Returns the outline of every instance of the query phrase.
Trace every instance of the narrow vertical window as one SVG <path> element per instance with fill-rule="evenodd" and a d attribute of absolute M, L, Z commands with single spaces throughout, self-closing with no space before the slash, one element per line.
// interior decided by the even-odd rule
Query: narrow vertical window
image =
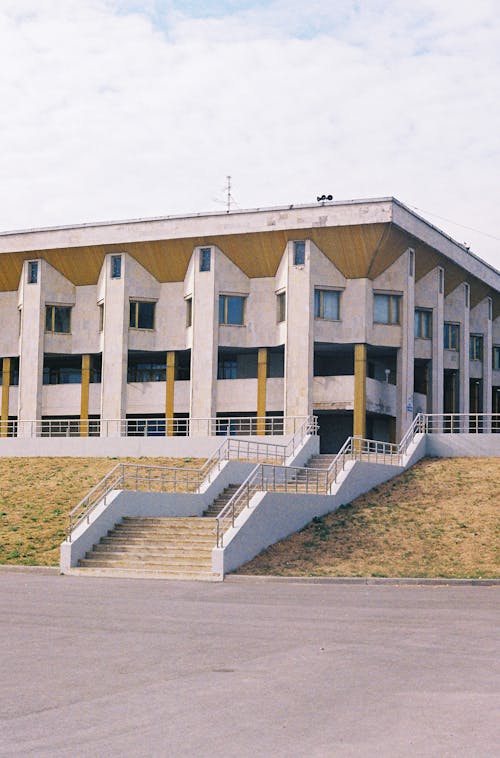
<path fill-rule="evenodd" d="M 414 250 L 410 249 L 409 252 L 409 276 L 412 277 L 414 276 Z"/>
<path fill-rule="evenodd" d="M 469 308 L 470 306 L 470 288 L 468 283 L 464 283 L 464 294 L 465 308 Z"/>
<path fill-rule="evenodd" d="M 111 255 L 111 278 L 117 279 L 121 278 L 122 260 L 121 255 Z"/>
<path fill-rule="evenodd" d="M 439 294 L 443 294 L 444 290 L 444 269 L 441 267 L 439 267 L 438 272 L 438 284 Z"/>
<path fill-rule="evenodd" d="M 200 272 L 206 272 L 210 271 L 211 265 L 211 247 L 205 248 L 200 248 L 200 266 L 199 268 Z"/>
<path fill-rule="evenodd" d="M 489 297 L 487 298 L 488 310 L 488 320 L 490 320 L 490 322 L 493 318 L 493 302 L 491 297 Z"/>
<path fill-rule="evenodd" d="M 36 284 L 38 280 L 38 261 L 29 261 L 28 264 L 28 284 Z"/>
<path fill-rule="evenodd" d="M 192 325 L 192 298 L 186 298 L 185 303 L 186 301 L 186 327 L 191 327 Z"/>
<path fill-rule="evenodd" d="M 104 306 L 103 302 L 98 304 L 99 314 L 99 331 L 101 332 L 103 331 L 104 323 Z"/>
<path fill-rule="evenodd" d="M 277 294 L 277 323 L 285 321 L 286 317 L 286 292 L 282 292 Z"/>
<path fill-rule="evenodd" d="M 293 241 L 293 263 L 295 266 L 304 265 L 305 263 L 305 241 Z"/>

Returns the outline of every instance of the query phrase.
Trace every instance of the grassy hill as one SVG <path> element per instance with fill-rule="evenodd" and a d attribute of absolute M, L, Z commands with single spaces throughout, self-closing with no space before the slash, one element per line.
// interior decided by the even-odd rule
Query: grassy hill
<path fill-rule="evenodd" d="M 0 458 L 0 564 L 49 565 L 59 565 L 59 545 L 65 537 L 68 513 L 118 462 L 139 463 L 153 465 L 175 465 L 198 469 L 204 461 L 194 459 L 134 458 L 113 459 L 107 458 Z"/>
<path fill-rule="evenodd" d="M 335 512 L 312 522 L 300 532 L 272 546 L 240 569 L 238 573 L 300 576 L 474 577 L 500 577 L 500 459 L 455 459 L 425 459 L 402 475 L 378 487 Z"/>

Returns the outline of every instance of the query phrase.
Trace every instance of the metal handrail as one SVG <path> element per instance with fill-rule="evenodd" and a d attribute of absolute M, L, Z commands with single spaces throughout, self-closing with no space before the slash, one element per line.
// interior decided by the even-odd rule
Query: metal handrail
<path fill-rule="evenodd" d="M 112 491 L 120 489 L 142 490 L 162 492 L 194 492 L 200 485 L 200 469 L 154 466 L 143 464 L 119 463 L 102 479 L 87 494 L 69 513 L 68 541 L 71 541 L 71 533 L 85 518 L 88 524 L 92 512 L 101 501 L 106 506 L 106 497 Z"/>
<path fill-rule="evenodd" d="M 163 436 L 185 436 L 194 435 L 230 437 L 239 435 L 244 436 L 264 435 L 277 436 L 286 436 L 288 427 L 292 426 L 294 435 L 309 421 L 309 417 L 299 416 L 295 417 L 273 416 L 258 417 L 246 416 L 202 418 L 168 418 L 160 416 L 152 418 L 142 417 L 121 419 L 81 418 L 50 418 L 30 420 L 11 419 L 0 421 L 0 436 L 12 437 L 19 436 L 25 438 L 48 437 L 68 437 L 89 436 L 94 437 L 132 436 L 136 437 Z"/>
<path fill-rule="evenodd" d="M 211 481 L 214 472 L 219 472 L 224 460 L 235 459 L 280 460 L 285 461 L 291 444 L 284 445 L 262 441 L 225 438 L 212 456 L 198 469 L 174 467 L 153 466 L 145 464 L 118 464 L 70 511 L 67 537 L 70 542 L 72 532 L 85 518 L 89 524 L 90 514 L 102 500 L 106 506 L 106 497 L 114 489 L 146 489 L 150 491 L 165 491 L 168 484 L 168 491 L 181 492 L 192 492 L 200 489 L 202 482 Z M 297 434 L 302 433 L 302 440 L 310 431 L 318 428 L 315 417 L 306 419 L 291 441 L 293 451 L 297 448 Z"/>

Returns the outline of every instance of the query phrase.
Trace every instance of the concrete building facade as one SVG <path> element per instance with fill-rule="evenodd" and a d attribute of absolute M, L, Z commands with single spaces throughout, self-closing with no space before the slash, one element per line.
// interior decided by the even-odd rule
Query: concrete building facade
<path fill-rule="evenodd" d="M 36 422 L 36 434 L 45 434 L 51 423 L 74 421 L 74 433 L 83 436 L 115 433 L 198 434 L 242 432 L 241 419 L 249 419 L 249 432 L 290 431 L 293 419 L 318 415 L 322 450 L 333 453 L 350 434 L 398 442 L 417 412 L 500 414 L 500 273 L 393 198 L 298 206 L 0 233 L 0 290 L 1 436 L 22 434 L 23 422 Z"/>

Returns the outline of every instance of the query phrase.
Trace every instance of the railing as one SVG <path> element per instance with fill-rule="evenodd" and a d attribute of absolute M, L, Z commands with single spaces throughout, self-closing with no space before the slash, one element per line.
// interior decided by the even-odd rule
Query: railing
<path fill-rule="evenodd" d="M 460 413 L 444 413 L 442 414 L 421 414 L 420 430 L 425 433 L 445 433 L 449 434 L 456 433 L 470 433 L 474 434 L 485 433 L 500 433 L 500 413 L 470 413 L 466 414 Z"/>
<path fill-rule="evenodd" d="M 333 460 L 328 469 L 301 468 L 286 466 L 258 464 L 216 518 L 216 547 L 224 547 L 224 535 L 229 527 L 233 526 L 238 515 L 248 506 L 255 493 L 261 491 L 269 491 L 291 493 L 328 495 L 348 461 L 359 460 L 366 462 L 400 466 L 401 460 L 400 446 L 392 443 L 366 439 L 359 437 L 349 437 Z"/>
<path fill-rule="evenodd" d="M 71 533 L 85 518 L 89 524 L 91 514 L 100 502 L 106 507 L 109 494 L 116 490 L 144 490 L 150 492 L 195 492 L 199 487 L 202 478 L 201 469 L 196 469 L 152 466 L 141 464 L 128 464 L 118 463 L 69 513 L 68 541 L 71 541 Z"/>
<path fill-rule="evenodd" d="M 316 418 L 308 417 L 287 444 L 271 443 L 258 440 L 243 440 L 228 438 L 224 440 L 215 452 L 199 469 L 153 466 L 141 464 L 117 464 L 80 502 L 69 514 L 68 541 L 71 541 L 71 533 L 85 518 L 88 524 L 92 512 L 101 501 L 106 506 L 106 500 L 111 491 L 126 489 L 162 492 L 194 492 L 200 489 L 202 482 L 209 482 L 221 469 L 223 462 L 232 459 L 275 461 L 285 462 L 291 450 L 295 451 L 306 435 L 314 433 L 317 428 Z"/>
<path fill-rule="evenodd" d="M 308 422 L 307 417 L 289 417 L 277 416 L 255 417 L 240 416 L 240 417 L 193 418 L 167 418 L 163 417 L 151 418 L 104 419 L 94 418 L 87 419 L 73 418 L 62 418 L 30 420 L 10 420 L 0 421 L 0 437 L 21 437 L 25 438 L 48 437 L 149 437 L 182 436 L 281 436 L 299 433 L 303 425 Z"/>

